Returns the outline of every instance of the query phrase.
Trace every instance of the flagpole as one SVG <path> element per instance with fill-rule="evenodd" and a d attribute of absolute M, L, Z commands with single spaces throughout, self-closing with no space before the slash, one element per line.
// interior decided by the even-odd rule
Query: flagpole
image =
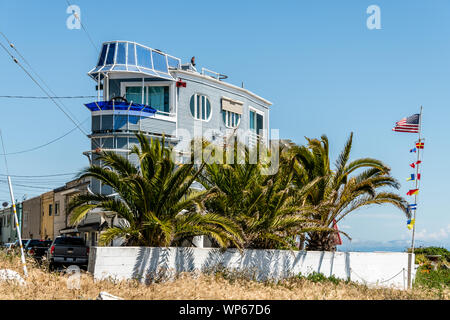
<path fill-rule="evenodd" d="M 412 288 L 412 276 L 413 266 L 415 263 L 412 258 L 413 258 L 415 245 L 415 235 L 416 219 L 417 203 L 418 193 L 415 194 L 414 203 L 416 204 L 415 208 L 413 215 L 413 219 L 414 219 L 412 235 L 411 250 L 411 254 L 409 259 L 408 274 L 408 282 L 409 288 Z M 418 189 L 419 173 L 419 165 L 421 164 L 417 164 L 418 161 L 420 161 L 420 152 L 421 148 L 416 146 L 417 152 L 416 172 L 415 181 L 415 189 Z M 421 142 L 421 135 L 422 111 L 422 107 L 421 105 L 420 112 L 419 121 L 418 140 L 419 145 Z"/>

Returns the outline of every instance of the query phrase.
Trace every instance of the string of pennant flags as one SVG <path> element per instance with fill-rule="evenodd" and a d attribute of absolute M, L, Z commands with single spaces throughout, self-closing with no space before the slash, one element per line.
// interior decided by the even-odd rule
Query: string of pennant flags
<path fill-rule="evenodd" d="M 415 222 L 417 206 L 417 196 L 419 193 L 419 189 L 418 182 L 421 178 L 421 174 L 419 171 L 419 166 L 422 162 L 420 159 L 420 150 L 424 149 L 424 143 L 420 136 L 422 109 L 420 114 L 415 114 L 409 117 L 404 118 L 396 123 L 395 127 L 391 130 L 398 132 L 414 133 L 418 133 L 419 137 L 418 141 L 413 148 L 408 151 L 411 153 L 417 153 L 417 160 L 409 165 L 411 168 L 415 169 L 415 172 L 410 174 L 410 176 L 405 180 L 415 182 L 415 187 L 409 190 L 406 194 L 408 196 L 414 196 L 414 203 L 409 203 L 407 209 L 410 214 L 411 219 L 410 217 L 407 221 L 407 227 L 410 231 L 412 228 L 414 233 L 415 226 Z M 413 236 L 413 244 L 414 242 L 414 234 Z"/>
<path fill-rule="evenodd" d="M 421 174 L 419 170 L 422 161 L 420 157 L 422 148 L 424 150 L 424 143 L 421 137 L 422 113 L 422 105 L 419 114 L 414 114 L 410 117 L 404 118 L 397 122 L 395 126 L 392 130 L 397 132 L 414 133 L 418 133 L 418 140 L 410 151 L 410 153 L 416 153 L 417 157 L 416 161 L 410 164 L 410 167 L 416 170 L 405 180 L 415 182 L 414 187 L 409 190 L 406 194 L 409 196 L 414 196 L 414 200 L 409 202 L 407 208 L 408 213 L 407 228 L 412 231 L 411 252 L 412 256 L 409 256 L 408 263 L 408 288 L 412 288 L 413 276 L 413 269 L 414 257 L 413 259 L 414 251 L 415 227 L 417 208 L 417 202 L 419 191 L 419 182 L 421 179 Z"/>

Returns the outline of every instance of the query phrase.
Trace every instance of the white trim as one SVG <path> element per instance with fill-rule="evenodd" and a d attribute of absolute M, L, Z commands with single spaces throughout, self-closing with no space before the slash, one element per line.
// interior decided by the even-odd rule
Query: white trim
<path fill-rule="evenodd" d="M 196 93 L 192 94 L 188 104 L 189 108 L 189 112 L 193 118 L 193 119 L 197 121 L 208 122 L 211 120 L 213 112 L 213 107 L 209 95 L 204 94 L 199 92 L 194 92 Z M 192 114 L 191 109 L 190 102 L 193 96 L 197 97 L 198 96 L 199 96 L 201 100 L 201 97 L 205 97 L 205 100 L 208 100 L 210 104 L 210 114 L 208 118 L 206 119 L 197 118 L 196 116 L 197 114 L 197 98 L 194 99 L 194 111 L 195 115 Z M 204 107 L 205 109 L 206 112 L 206 103 Z M 200 108 L 200 112 L 202 112 L 202 108 Z"/>
<path fill-rule="evenodd" d="M 266 108 L 267 108 L 273 104 L 269 101 L 253 93 L 248 90 L 223 81 L 218 80 L 211 77 L 202 75 L 198 73 L 194 73 L 183 70 L 178 69 L 176 70 L 171 70 L 171 74 L 175 74 L 179 73 L 183 75 L 196 77 L 206 81 L 225 86 L 232 89 L 239 91 L 248 95 L 258 100 L 264 104 Z M 222 90 L 224 89 L 216 86 L 212 86 L 214 87 Z M 187 80 L 189 80 L 194 81 L 194 80 L 187 78 Z M 176 78 L 176 75 L 172 77 Z M 231 93 L 236 94 L 238 93 L 235 93 L 231 92 Z"/>

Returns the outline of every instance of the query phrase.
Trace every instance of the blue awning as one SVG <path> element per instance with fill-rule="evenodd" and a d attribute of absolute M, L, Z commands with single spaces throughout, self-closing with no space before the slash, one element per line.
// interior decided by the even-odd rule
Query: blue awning
<path fill-rule="evenodd" d="M 91 111 L 99 111 L 114 110 L 137 111 L 152 114 L 156 114 L 157 110 L 147 105 L 143 104 L 129 103 L 121 101 L 99 101 L 95 102 L 92 102 L 84 105 Z"/>

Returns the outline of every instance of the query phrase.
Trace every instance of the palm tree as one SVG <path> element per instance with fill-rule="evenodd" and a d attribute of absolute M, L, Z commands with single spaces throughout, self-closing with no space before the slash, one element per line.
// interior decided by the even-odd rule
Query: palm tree
<path fill-rule="evenodd" d="M 130 153 L 138 157 L 138 165 L 134 164 L 126 158 L 113 152 L 100 152 L 98 158 L 101 162 L 102 166 L 92 165 L 80 172 L 80 178 L 88 177 L 97 179 L 105 185 L 112 187 L 118 196 L 114 197 L 98 194 L 79 195 L 68 205 L 71 212 L 71 222 L 76 225 L 92 210 L 97 208 L 104 212 L 114 213 L 119 219 L 119 224 L 108 228 L 100 237 L 100 244 L 105 245 L 119 237 L 125 239 L 125 245 L 140 246 L 165 246 L 176 245 L 195 236 L 204 235 L 212 237 L 220 246 L 225 247 L 232 243 L 236 246 L 240 246 L 239 228 L 231 221 L 225 217 L 212 213 L 204 213 L 199 203 L 201 199 L 207 195 L 209 191 L 195 192 L 190 188 L 203 167 L 195 169 L 194 164 L 175 164 L 171 157 L 171 149 L 167 148 L 164 140 L 154 139 L 149 140 L 142 134 L 137 134 L 140 146 L 134 146 Z"/>
<path fill-rule="evenodd" d="M 249 163 L 250 151 L 247 147 L 238 145 L 234 150 L 234 159 L 237 159 L 237 150 L 244 150 L 246 160 L 241 163 L 234 161 L 230 164 L 206 164 L 205 169 L 199 176 L 199 181 L 210 193 L 203 203 L 208 212 L 213 212 L 230 219 L 241 227 L 244 248 L 256 248 L 263 249 L 286 248 L 291 249 L 295 248 L 295 236 L 307 231 L 318 230 L 330 230 L 326 228 L 318 228 L 316 222 L 307 218 L 304 214 L 307 208 L 299 205 L 297 194 L 292 195 L 292 169 L 289 164 L 284 158 L 280 159 L 280 166 L 278 172 L 273 175 L 262 175 L 263 164 L 259 161 L 255 163 Z M 306 192 L 310 185 L 303 187 L 303 192 Z"/>
<path fill-rule="evenodd" d="M 303 200 L 303 205 L 312 207 L 310 218 L 320 221 L 322 226 L 330 228 L 352 212 L 362 207 L 374 204 L 391 204 L 403 211 L 408 217 L 407 203 L 402 197 L 384 189 L 389 188 L 399 189 L 400 185 L 389 173 L 390 168 L 377 159 L 365 158 L 350 161 L 350 154 L 352 145 L 353 133 L 351 133 L 343 149 L 336 161 L 334 170 L 330 169 L 329 144 L 327 136 L 323 135 L 320 140 L 307 138 L 308 146 L 296 146 L 291 148 L 290 153 L 295 161 L 293 182 L 300 190 L 313 181 L 317 181 L 309 190 Z M 336 231 L 310 231 L 307 238 L 307 250 L 335 250 L 334 236 Z M 342 232 L 347 238 L 348 235 Z"/>

